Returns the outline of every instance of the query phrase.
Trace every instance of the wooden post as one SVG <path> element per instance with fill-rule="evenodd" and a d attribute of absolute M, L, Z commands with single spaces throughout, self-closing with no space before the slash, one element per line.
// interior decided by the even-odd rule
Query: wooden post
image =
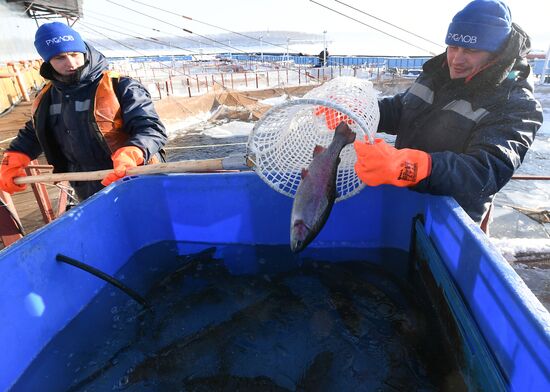
<path fill-rule="evenodd" d="M 223 73 L 220 73 L 221 76 L 222 86 L 225 87 L 224 80 L 224 78 Z"/>
<path fill-rule="evenodd" d="M 159 94 L 159 99 L 162 99 L 162 96 L 160 84 L 161 83 L 157 82 L 155 83 Z"/>
<path fill-rule="evenodd" d="M 289 83 L 288 69 L 288 67 L 286 70 L 286 82 L 288 86 Z"/>
<path fill-rule="evenodd" d="M 31 185 L 31 186 L 40 210 L 42 214 L 44 223 L 49 223 L 55 219 L 55 215 L 49 197 L 46 187 L 43 183 L 35 183 Z M 40 170 L 38 169 L 30 168 L 26 168 L 27 173 L 29 176 L 40 175 Z M 34 160 L 31 163 L 31 165 L 38 165 L 38 161 Z"/>
<path fill-rule="evenodd" d="M 301 70 L 299 67 L 298 71 L 298 75 L 299 85 L 301 85 Z"/>
<path fill-rule="evenodd" d="M 145 80 L 146 79 L 148 79 L 147 72 L 147 68 L 145 62 L 142 63 L 144 75 Z"/>
<path fill-rule="evenodd" d="M 20 226 L 20 222 L 11 197 L 9 193 L 0 190 L 2 197 L 4 206 L 0 206 L 0 238 L 4 246 L 6 247 L 18 240 L 23 236 Z"/>
<path fill-rule="evenodd" d="M 29 97 L 25 81 L 22 76 L 18 67 L 13 63 L 8 63 L 8 64 L 14 73 L 19 89 L 20 90 L 24 100 L 27 102 L 30 102 L 30 97 Z"/>
<path fill-rule="evenodd" d="M 207 76 L 205 74 L 205 81 L 207 93 L 209 91 L 208 82 Z"/>
<path fill-rule="evenodd" d="M 172 77 L 171 72 L 170 70 L 169 79 L 170 87 L 171 95 L 174 95 L 173 88 Z"/>
<path fill-rule="evenodd" d="M 55 217 L 57 218 L 63 214 L 66 210 L 68 198 L 68 195 L 66 190 L 69 186 L 69 182 L 65 181 L 60 182 L 61 185 L 58 200 L 56 209 L 55 213 Z"/>
<path fill-rule="evenodd" d="M 168 96 L 170 95 L 169 90 L 169 84 L 168 80 L 165 81 L 166 95 Z"/>
<path fill-rule="evenodd" d="M 231 82 L 231 88 L 234 89 L 234 85 L 233 72 L 230 74 Z"/>
<path fill-rule="evenodd" d="M 191 97 L 191 93 L 190 84 L 189 78 L 187 78 L 187 85 L 188 93 L 189 97 Z"/>
<path fill-rule="evenodd" d="M 258 73 L 255 74 L 256 78 L 255 77 L 256 80 L 256 87 L 258 90 Z"/>
<path fill-rule="evenodd" d="M 246 72 L 244 72 L 245 86 L 248 87 L 247 76 Z"/>
<path fill-rule="evenodd" d="M 269 73 L 270 72 L 266 71 L 266 77 L 267 87 L 269 87 Z"/>
<path fill-rule="evenodd" d="M 200 93 L 200 85 L 199 80 L 197 75 L 196 77 L 196 82 L 197 88 L 197 92 Z"/>
<path fill-rule="evenodd" d="M 281 71 L 277 70 L 277 85 L 280 85 L 280 72 Z"/>

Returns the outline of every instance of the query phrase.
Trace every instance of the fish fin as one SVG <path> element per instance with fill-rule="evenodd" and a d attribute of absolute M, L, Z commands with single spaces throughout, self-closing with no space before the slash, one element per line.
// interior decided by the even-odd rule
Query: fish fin
<path fill-rule="evenodd" d="M 302 168 L 301 173 L 301 178 L 304 179 L 308 174 L 309 173 L 307 169 L 306 168 Z"/>
<path fill-rule="evenodd" d="M 314 157 L 326 150 L 327 149 L 320 145 L 316 145 L 314 149 L 313 154 Z"/>
<path fill-rule="evenodd" d="M 355 141 L 356 135 L 351 129 L 346 122 L 342 121 L 340 123 L 335 130 L 335 135 L 340 134 L 346 138 L 346 140 L 347 144 L 351 143 Z"/>

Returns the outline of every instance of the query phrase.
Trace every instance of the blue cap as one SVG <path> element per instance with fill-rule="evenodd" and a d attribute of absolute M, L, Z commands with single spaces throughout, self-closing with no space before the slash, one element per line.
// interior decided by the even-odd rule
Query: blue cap
<path fill-rule="evenodd" d="M 52 57 L 61 53 L 72 52 L 79 52 L 86 53 L 86 47 L 84 42 L 78 32 L 77 32 L 67 25 L 59 22 L 54 22 L 41 25 L 35 35 L 35 39 L 34 44 L 39 54 L 47 63 Z"/>
<path fill-rule="evenodd" d="M 445 42 L 448 46 L 456 46 L 484 51 L 495 52 L 502 48 L 511 33 L 511 14 L 508 6 L 499 0 L 474 0 L 468 4 L 465 8 L 456 14 L 449 26 Z"/>

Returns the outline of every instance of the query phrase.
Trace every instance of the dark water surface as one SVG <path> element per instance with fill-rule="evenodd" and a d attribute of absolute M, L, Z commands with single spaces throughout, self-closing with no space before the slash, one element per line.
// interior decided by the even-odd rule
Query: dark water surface
<path fill-rule="evenodd" d="M 246 144 L 248 140 L 248 136 L 235 136 L 220 138 L 216 138 L 199 133 L 191 132 L 184 135 L 178 136 L 170 140 L 167 151 L 167 161 L 173 162 L 177 161 L 211 159 L 221 158 L 237 154 L 244 156 L 246 155 Z"/>
<path fill-rule="evenodd" d="M 463 390 L 464 384 L 456 363 L 450 356 L 436 317 L 426 296 L 407 275 L 406 253 L 389 249 L 383 266 L 365 262 L 364 252 L 354 249 L 320 250 L 314 258 L 301 258 L 290 253 L 287 246 L 256 247 L 163 242 L 140 250 L 116 277 L 145 296 L 153 307 L 147 311 L 111 285 L 101 291 L 95 300 L 49 344 L 14 387 L 13 391 L 107 391 L 111 390 L 152 391 L 420 391 Z"/>

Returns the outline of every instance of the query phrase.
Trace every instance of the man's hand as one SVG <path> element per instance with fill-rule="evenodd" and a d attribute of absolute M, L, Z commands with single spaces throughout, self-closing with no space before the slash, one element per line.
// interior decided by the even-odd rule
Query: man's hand
<path fill-rule="evenodd" d="M 113 172 L 108 174 L 102 181 L 102 185 L 107 186 L 116 181 L 124 177 L 128 168 L 135 167 L 144 163 L 144 158 L 143 152 L 140 148 L 133 146 L 128 146 L 126 147 L 122 147 L 115 151 L 111 158 L 113 162 Z"/>
<path fill-rule="evenodd" d="M 27 167 L 31 161 L 30 157 L 23 153 L 12 151 L 6 151 L 3 156 L 0 166 L 0 189 L 11 194 L 21 191 L 26 190 L 26 184 L 18 185 L 13 182 L 14 178 L 19 177 L 26 176 L 25 167 Z"/>
<path fill-rule="evenodd" d="M 389 184 L 400 187 L 406 187 L 415 185 L 422 180 L 429 176 L 431 172 L 431 155 L 423 151 L 412 149 L 398 149 L 386 143 L 381 139 L 376 139 L 374 144 L 365 143 L 356 141 L 354 145 L 357 155 L 357 161 L 355 165 L 355 170 L 360 179 L 369 186 L 377 186 L 383 184 Z"/>

